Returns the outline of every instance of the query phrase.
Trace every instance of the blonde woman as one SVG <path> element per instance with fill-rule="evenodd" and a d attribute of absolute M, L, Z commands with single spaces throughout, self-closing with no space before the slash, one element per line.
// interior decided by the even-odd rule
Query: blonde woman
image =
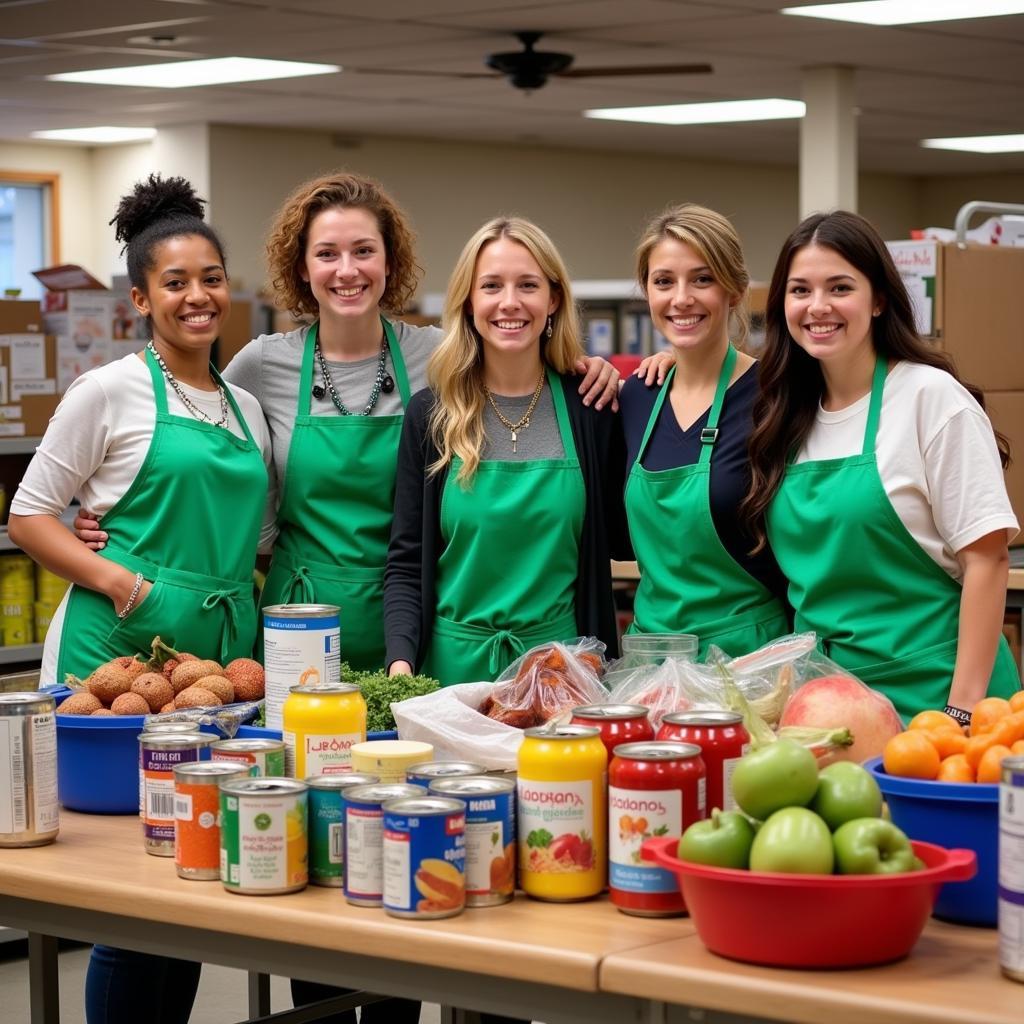
<path fill-rule="evenodd" d="M 538 643 L 594 634 L 615 654 L 617 641 L 611 586 L 609 539 L 625 536 L 620 486 L 625 453 L 615 416 L 585 405 L 569 375 L 582 354 L 579 323 L 564 263 L 550 239 L 536 225 L 519 218 L 498 218 L 484 225 L 467 243 L 451 277 L 445 303 L 445 336 L 428 365 L 429 388 L 412 397 L 399 448 L 394 521 L 385 575 L 386 660 L 392 674 L 420 669 L 448 684 L 494 678 L 521 653 Z"/>

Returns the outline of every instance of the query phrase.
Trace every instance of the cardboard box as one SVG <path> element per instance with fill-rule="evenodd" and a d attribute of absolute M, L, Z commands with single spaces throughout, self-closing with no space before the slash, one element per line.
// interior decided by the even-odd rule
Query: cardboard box
<path fill-rule="evenodd" d="M 5 299 L 0 301 L 0 334 L 31 332 L 39 332 L 43 329 L 39 302 L 31 300 L 15 300 Z"/>
<path fill-rule="evenodd" d="M 1012 462 L 1005 472 L 1007 488 L 1015 514 L 1023 529 L 1024 525 L 1024 391 L 995 391 L 985 393 L 986 409 L 994 427 L 1009 438 Z M 1020 534 L 1011 542 L 1014 547 L 1024 545 L 1024 529 Z"/>
<path fill-rule="evenodd" d="M 0 335 L 0 437 L 37 437 L 43 434 L 60 400 L 57 378 L 57 340 L 54 336 L 24 332 Z"/>

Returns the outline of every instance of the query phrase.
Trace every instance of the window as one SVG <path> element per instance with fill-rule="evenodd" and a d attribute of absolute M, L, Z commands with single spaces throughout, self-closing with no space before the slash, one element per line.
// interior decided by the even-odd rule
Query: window
<path fill-rule="evenodd" d="M 0 170 L 0 291 L 8 295 L 16 293 L 23 299 L 41 298 L 43 288 L 30 272 L 55 264 L 59 258 L 57 239 L 57 214 L 58 178 L 57 174 L 37 174 L 22 172 L 7 172 Z"/>

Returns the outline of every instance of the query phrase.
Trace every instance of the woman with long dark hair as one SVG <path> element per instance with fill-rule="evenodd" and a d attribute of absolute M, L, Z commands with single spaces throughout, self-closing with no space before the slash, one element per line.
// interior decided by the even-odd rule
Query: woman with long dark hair
<path fill-rule="evenodd" d="M 1019 527 L 1007 497 L 1002 468 L 1008 461 L 1008 446 L 986 417 L 981 393 L 960 380 L 949 357 L 929 347 L 916 332 L 910 299 L 884 242 L 866 219 L 839 210 L 806 218 L 785 242 L 771 279 L 767 307 L 767 344 L 760 365 L 761 387 L 750 446 L 752 485 L 742 507 L 760 544 L 767 539 L 788 581 L 798 629 L 814 629 L 831 658 L 891 698 L 904 718 L 926 708 L 943 708 L 962 722 L 975 702 L 987 694 L 1008 695 L 1020 686 L 1017 669 L 1001 631 L 1008 566 L 1007 543 Z"/>

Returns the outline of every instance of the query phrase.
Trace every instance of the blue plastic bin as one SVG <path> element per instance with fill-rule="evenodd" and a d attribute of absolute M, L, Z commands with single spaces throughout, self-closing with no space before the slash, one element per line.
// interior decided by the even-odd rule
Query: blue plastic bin
<path fill-rule="evenodd" d="M 911 839 L 933 843 L 948 848 L 957 847 L 971 849 L 976 853 L 978 871 L 972 881 L 943 885 L 934 908 L 934 916 L 953 922 L 993 927 L 997 924 L 998 784 L 963 784 L 904 778 L 888 774 L 882 765 L 882 757 L 865 762 L 865 766 L 874 776 L 888 804 L 892 819 Z"/>

